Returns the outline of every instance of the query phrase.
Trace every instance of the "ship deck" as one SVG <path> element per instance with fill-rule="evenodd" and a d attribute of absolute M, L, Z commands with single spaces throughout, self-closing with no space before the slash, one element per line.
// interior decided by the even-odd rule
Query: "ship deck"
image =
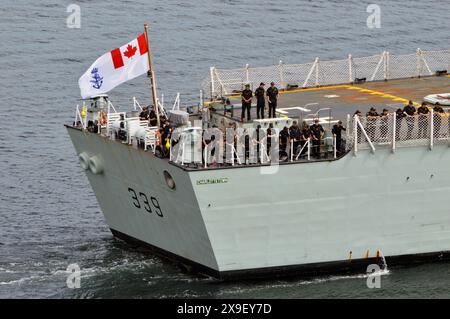
<path fill-rule="evenodd" d="M 286 116 L 294 119 L 302 117 L 302 115 L 316 113 L 319 109 L 330 108 L 333 120 L 342 120 L 346 119 L 347 114 L 353 114 L 356 110 L 360 110 L 364 114 L 373 106 L 379 113 L 385 108 L 391 112 L 406 105 L 410 99 L 418 106 L 426 95 L 450 92 L 450 75 L 443 76 L 435 76 L 363 83 L 359 84 L 349 84 L 319 87 L 315 88 L 296 89 L 287 91 L 280 91 L 277 110 L 279 117 Z M 233 119 L 239 122 L 241 116 L 240 95 L 234 95 L 229 97 L 233 106 Z M 252 119 L 256 119 L 256 105 L 252 105 L 251 112 Z M 328 111 L 320 112 L 320 116 L 328 116 Z M 301 108 L 310 110 L 302 113 Z M 267 118 L 267 105 L 265 115 Z"/>

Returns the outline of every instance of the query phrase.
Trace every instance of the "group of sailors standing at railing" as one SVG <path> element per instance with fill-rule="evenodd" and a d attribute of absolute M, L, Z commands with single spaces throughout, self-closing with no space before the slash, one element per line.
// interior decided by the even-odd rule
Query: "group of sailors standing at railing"
<path fill-rule="evenodd" d="M 306 121 L 303 121 L 301 129 L 295 120 L 290 128 L 284 127 L 279 134 L 280 151 L 284 151 L 288 149 L 292 143 L 293 146 L 293 151 L 295 155 L 300 149 L 304 149 L 305 143 L 309 140 L 311 144 L 311 154 L 313 157 L 320 158 L 321 156 L 320 148 L 325 135 L 325 131 L 318 119 L 315 119 L 313 124 L 309 126 Z M 343 144 L 342 135 L 342 131 L 346 131 L 346 128 L 343 126 L 342 121 L 338 121 L 338 123 L 333 126 L 332 131 L 333 136 L 336 138 L 336 149 L 338 153 L 341 153 Z"/>
<path fill-rule="evenodd" d="M 223 135 L 224 142 L 230 145 L 234 145 L 235 150 L 239 148 L 237 146 L 240 142 L 244 147 L 244 158 L 250 158 L 250 148 L 255 146 L 258 160 L 262 152 L 266 152 L 267 156 L 272 158 L 274 150 L 278 150 L 280 159 L 287 158 L 288 154 L 292 154 L 297 158 L 301 158 L 306 157 L 309 150 L 311 156 L 318 159 L 328 154 L 325 152 L 321 152 L 322 143 L 324 139 L 325 131 L 317 118 L 312 125 L 308 125 L 307 121 L 303 121 L 301 126 L 295 120 L 290 127 L 285 126 L 281 131 L 275 130 L 272 123 L 264 130 L 259 124 L 256 129 L 251 128 L 251 132 L 244 128 L 240 134 L 238 132 L 236 123 L 230 123 L 228 128 L 233 135 L 230 137 L 227 133 Z M 336 138 L 336 152 L 341 155 L 344 151 L 342 133 L 346 129 L 340 121 L 333 126 L 332 132 Z M 203 140 L 203 149 L 207 146 L 211 152 L 217 146 L 215 136 L 211 134 L 211 137 Z M 272 143 L 278 143 L 277 147 Z M 306 145 L 309 141 L 310 145 Z"/>
<path fill-rule="evenodd" d="M 247 121 L 251 121 L 251 109 L 252 99 L 255 95 L 257 102 L 256 108 L 257 112 L 257 119 L 265 119 L 265 105 L 266 99 L 268 104 L 269 118 L 275 118 L 275 114 L 277 106 L 277 102 L 279 93 L 278 88 L 276 87 L 274 82 L 271 82 L 270 87 L 266 90 L 264 89 L 265 83 L 261 82 L 258 88 L 253 93 L 250 88 L 250 84 L 246 84 L 244 89 L 241 94 L 242 105 L 241 122 L 245 122 L 245 117 L 247 114 Z"/>
<path fill-rule="evenodd" d="M 155 132 L 155 147 L 161 157 L 169 157 L 170 153 L 171 142 L 171 137 L 173 130 L 172 124 L 170 122 L 164 115 L 160 115 L 160 127 L 157 128 Z M 157 127 L 158 124 L 156 112 L 154 110 L 151 106 L 144 106 L 139 116 L 141 120 L 148 120 L 149 122 L 148 126 L 153 127 Z"/>
<path fill-rule="evenodd" d="M 380 126 L 380 133 L 379 138 L 382 140 L 386 139 L 388 132 L 388 118 L 394 114 L 395 114 L 396 124 L 396 137 L 398 140 L 403 123 L 406 122 L 407 128 L 406 139 L 410 139 L 413 137 L 413 133 L 416 123 L 416 117 L 417 119 L 418 131 L 415 137 L 420 138 L 424 138 L 428 137 L 428 134 L 430 107 L 424 102 L 416 109 L 413 102 L 411 100 L 403 109 L 399 108 L 393 113 L 389 113 L 388 109 L 383 109 L 382 113 L 379 114 L 373 106 L 366 114 L 366 128 L 368 135 L 371 140 L 375 140 L 376 131 L 376 127 Z M 435 105 L 433 108 L 434 115 L 433 119 L 434 133 L 434 137 L 439 136 L 442 122 L 442 117 L 445 113 L 444 109 L 439 105 Z M 362 114 L 358 109 L 354 115 L 362 118 Z M 450 115 L 449 117 L 449 131 L 450 129 Z"/>

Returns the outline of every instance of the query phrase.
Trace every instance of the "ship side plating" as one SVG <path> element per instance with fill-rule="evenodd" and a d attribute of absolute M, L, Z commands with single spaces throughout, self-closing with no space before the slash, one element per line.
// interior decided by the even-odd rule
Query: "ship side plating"
<path fill-rule="evenodd" d="M 184 263 L 191 263 L 198 266 L 199 271 L 218 269 L 218 267 L 189 176 L 187 172 L 156 157 L 150 152 L 135 149 L 128 145 L 107 139 L 97 134 L 91 133 L 70 127 L 67 127 L 71 139 L 78 154 L 86 154 L 91 158 L 96 156 L 103 167 L 102 174 L 93 174 L 90 169 L 86 169 L 86 174 L 104 214 L 107 223 L 116 235 L 127 237 L 147 243 L 156 249 L 167 253 L 172 257 L 183 258 Z M 171 189 L 167 186 L 164 175 L 164 171 L 168 172 L 176 182 L 176 189 Z"/>
<path fill-rule="evenodd" d="M 329 267 L 335 270 L 364 262 L 371 262 L 382 256 L 388 260 L 409 260 L 408 256 L 426 256 L 435 257 L 450 250 L 450 186 L 449 145 L 436 145 L 431 152 L 427 146 L 398 148 L 394 153 L 389 149 L 378 149 L 375 154 L 363 149 L 354 157 L 351 152 L 339 160 L 302 163 L 290 163 L 267 167 L 237 167 L 201 170 L 186 170 L 156 157 L 151 153 L 90 133 L 67 127 L 78 154 L 84 153 L 98 158 L 104 167 L 102 175 L 86 172 L 109 226 L 117 236 L 150 245 L 158 251 L 192 265 L 202 272 L 222 278 L 254 274 L 283 274 L 282 270 L 304 271 Z M 164 177 L 164 171 L 169 172 L 176 184 L 175 191 L 169 188 Z"/>

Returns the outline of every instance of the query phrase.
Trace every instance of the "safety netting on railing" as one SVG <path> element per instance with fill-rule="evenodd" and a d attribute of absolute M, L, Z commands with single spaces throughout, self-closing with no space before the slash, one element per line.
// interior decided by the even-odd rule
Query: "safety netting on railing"
<path fill-rule="evenodd" d="M 262 82 L 267 83 L 273 82 L 281 89 L 296 87 L 302 88 L 327 85 L 331 85 L 358 82 L 358 78 L 370 81 L 396 79 L 434 75 L 437 71 L 450 70 L 450 50 L 432 51 L 423 51 L 418 49 L 415 54 L 395 55 L 385 51 L 381 54 L 365 57 L 353 57 L 349 54 L 348 59 L 327 61 L 322 61 L 318 58 L 313 62 L 302 64 L 285 64 L 281 62 L 277 65 L 265 67 L 247 67 L 236 69 L 222 69 L 214 67 L 210 68 L 210 76 L 202 82 L 202 90 L 209 97 L 215 98 L 233 94 L 242 90 L 246 84 L 250 84 L 253 90 Z"/>
<path fill-rule="evenodd" d="M 348 125 L 347 140 L 346 146 L 347 150 L 375 149 L 388 147 L 393 149 L 402 147 L 421 146 L 430 146 L 450 143 L 450 114 L 442 110 L 442 113 L 433 111 L 426 114 L 418 114 L 411 116 L 404 114 L 399 115 L 395 113 L 390 113 L 384 116 L 373 117 L 367 116 L 361 116 L 356 119 L 352 118 Z"/>

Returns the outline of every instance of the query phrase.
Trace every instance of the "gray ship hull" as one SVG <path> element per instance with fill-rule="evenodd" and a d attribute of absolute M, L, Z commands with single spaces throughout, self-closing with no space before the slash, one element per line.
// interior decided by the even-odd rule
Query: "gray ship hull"
<path fill-rule="evenodd" d="M 67 126 L 68 131 L 77 152 L 99 157 L 104 165 L 103 174 L 86 173 L 110 228 L 117 237 L 149 245 L 157 251 L 192 266 L 200 272 L 222 278 L 229 278 L 243 275 L 247 277 L 265 275 L 279 276 L 294 273 L 304 274 L 346 270 L 379 261 L 383 255 L 389 263 L 404 263 L 424 258 L 445 259 L 450 248 L 450 155 L 449 145 L 436 145 L 431 152 L 426 146 L 399 148 L 394 153 L 389 149 L 378 149 L 375 154 L 361 149 L 355 157 L 350 153 L 338 160 L 303 163 L 289 163 L 270 168 L 248 167 L 199 170 L 186 170 L 156 157 L 151 153 Z M 175 190 L 168 188 L 163 171 L 169 171 L 177 185 Z"/>

